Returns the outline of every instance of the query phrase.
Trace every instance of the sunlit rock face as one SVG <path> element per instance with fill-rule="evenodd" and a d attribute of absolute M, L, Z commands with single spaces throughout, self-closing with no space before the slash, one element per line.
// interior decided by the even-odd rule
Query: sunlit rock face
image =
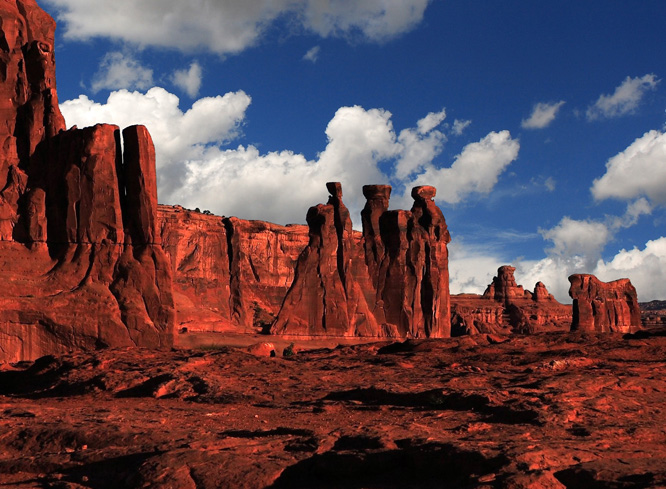
<path fill-rule="evenodd" d="M 576 274 L 569 277 L 570 285 L 569 295 L 573 298 L 573 320 L 571 330 L 576 331 L 601 332 L 631 332 L 641 328 L 641 315 L 636 291 L 629 279 L 621 279 L 607 283 L 598 280 L 594 275 Z"/>
<path fill-rule="evenodd" d="M 274 320 L 293 281 L 297 259 L 308 243 L 308 227 L 303 225 L 282 226 L 262 221 L 249 221 L 232 217 L 228 218 L 186 209 L 180 206 L 158 206 L 158 221 L 162 245 L 168 257 L 173 278 L 174 301 L 177 309 L 177 330 L 196 332 L 254 332 L 268 329 Z"/>
<path fill-rule="evenodd" d="M 90 128 L 65 130 L 65 122 L 58 107 L 55 80 L 55 62 L 53 50 L 55 23 L 33 0 L 16 0 L 0 4 L 0 185 L 0 280 L 4 285 L 0 306 L 0 361 L 15 361 L 82 348 L 125 346 L 169 347 L 173 342 L 174 312 L 171 283 L 171 270 L 158 238 L 154 144 L 144 126 L 134 126 L 121 131 L 117 126 L 102 124 Z M 122 138 L 126 150 L 120 152 Z"/>

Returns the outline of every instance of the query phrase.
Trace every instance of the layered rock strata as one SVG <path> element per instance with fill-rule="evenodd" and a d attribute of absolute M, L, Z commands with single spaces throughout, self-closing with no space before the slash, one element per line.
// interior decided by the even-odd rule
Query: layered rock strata
<path fill-rule="evenodd" d="M 594 275 L 576 274 L 569 277 L 570 286 L 569 294 L 573 301 L 573 319 L 571 327 L 571 331 L 604 332 L 632 332 L 641 328 L 641 315 L 636 291 L 629 279 L 621 279 L 611 282 L 605 283 L 597 279 Z"/>
<path fill-rule="evenodd" d="M 326 185 L 331 195 L 327 204 L 320 204 L 308 210 L 309 243 L 299 258 L 295 278 L 271 331 L 275 334 L 299 335 L 422 337 L 438 338 L 450 336 L 448 272 L 448 244 L 450 238 L 444 217 L 433 201 L 436 190 L 432 187 L 416 187 L 412 193 L 415 202 L 411 211 L 388 211 L 389 186 L 365 186 L 363 190 L 368 201 L 362 213 L 363 233 L 359 240 L 355 238 L 348 212 L 342 201 L 342 191 L 339 183 L 333 181 Z"/>
<path fill-rule="evenodd" d="M 501 266 L 483 295 L 465 294 L 455 295 L 451 297 L 452 311 L 453 335 L 488 333 L 530 333 L 556 331 L 566 331 L 570 328 L 572 317 L 571 307 L 560 303 L 548 292 L 544 284 L 538 281 L 533 292 L 527 291 L 517 283 L 514 276 L 515 268 L 510 266 Z"/>

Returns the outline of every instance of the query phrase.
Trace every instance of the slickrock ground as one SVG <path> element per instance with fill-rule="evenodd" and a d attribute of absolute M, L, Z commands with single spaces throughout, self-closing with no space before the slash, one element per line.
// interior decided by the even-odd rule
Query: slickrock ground
<path fill-rule="evenodd" d="M 239 349 L 151 351 L 139 349 L 111 350 L 44 358 L 0 371 L 0 487 L 15 488 L 293 488 L 481 488 L 634 488 L 666 486 L 666 332 L 625 335 L 556 334 L 506 337 L 491 335 L 398 343 L 386 342 L 298 352 L 290 357 L 259 357 Z"/>

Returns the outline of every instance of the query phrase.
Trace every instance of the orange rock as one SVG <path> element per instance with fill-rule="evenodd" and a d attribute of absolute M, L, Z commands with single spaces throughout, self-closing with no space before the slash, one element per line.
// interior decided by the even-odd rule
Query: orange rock
<path fill-rule="evenodd" d="M 308 336 L 376 336 L 379 328 L 367 304 L 365 297 L 351 272 L 355 246 L 353 241 L 351 220 L 347 209 L 342 202 L 342 191 L 339 183 L 330 183 L 326 185 L 331 195 L 328 205 L 320 204 L 309 209 L 307 216 L 309 228 L 309 243 L 299 258 L 294 281 L 286 296 L 275 323 L 270 330 L 274 334 L 284 334 Z"/>
<path fill-rule="evenodd" d="M 252 354 L 256 356 L 271 357 L 276 357 L 276 349 L 274 344 L 269 342 L 262 342 L 251 345 L 246 348 L 247 352 Z"/>
<path fill-rule="evenodd" d="M 55 88 L 55 67 L 53 49 L 55 22 L 32 0 L 17 0 L 0 4 L 0 58 L 7 71 L 0 84 L 0 148 L 0 262 L 0 281 L 6 285 L 0 305 L 0 361 L 15 361 L 82 348 L 86 349 L 113 346 L 169 347 L 173 342 L 174 312 L 170 269 L 162 248 L 154 245 L 157 197 L 156 193 L 154 149 L 145 127 L 127 129 L 124 159 L 120 151 L 120 132 L 117 126 L 101 124 L 90 128 L 64 130 L 65 123 L 59 110 Z"/>
<path fill-rule="evenodd" d="M 282 226 L 261 221 L 248 221 L 235 218 L 225 218 L 185 209 L 179 206 L 158 206 L 158 220 L 163 246 L 169 258 L 174 283 L 178 328 L 187 327 L 189 331 L 229 331 L 242 332 L 270 327 L 294 278 L 295 265 L 299 255 L 307 244 L 307 227 L 299 225 Z"/>

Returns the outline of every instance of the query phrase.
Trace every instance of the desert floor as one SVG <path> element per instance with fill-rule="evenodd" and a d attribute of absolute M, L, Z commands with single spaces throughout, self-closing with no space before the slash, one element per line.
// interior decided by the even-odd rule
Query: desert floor
<path fill-rule="evenodd" d="M 275 340 L 277 357 L 258 356 L 245 352 L 246 343 L 274 340 L 266 337 L 221 338 L 213 348 L 211 338 L 179 338 L 181 347 L 171 351 L 109 350 L 42 358 L 36 362 L 4 367 L 0 375 L 0 487 L 15 488 L 325 488 L 619 488 L 666 487 L 666 336 L 658 332 L 593 336 L 577 334 L 502 337 L 485 335 L 444 340 L 416 340 L 339 346 L 295 341 L 295 356 L 280 356 L 289 340 Z"/>

